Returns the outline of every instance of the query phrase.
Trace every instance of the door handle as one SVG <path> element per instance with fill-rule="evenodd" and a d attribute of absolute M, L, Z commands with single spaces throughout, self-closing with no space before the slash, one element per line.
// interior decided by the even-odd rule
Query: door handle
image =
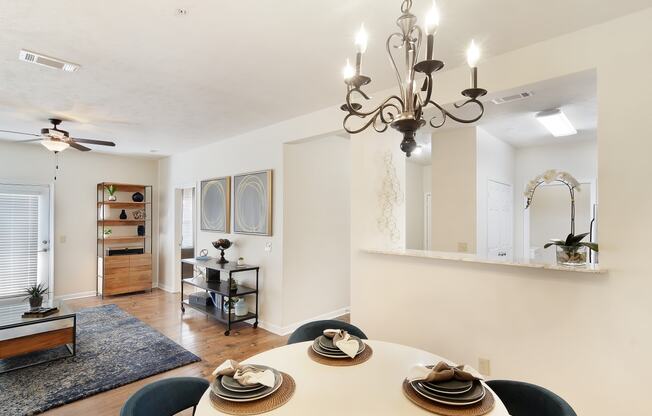
<path fill-rule="evenodd" d="M 48 252 L 48 249 L 46 248 L 42 249 L 37 251 L 38 252 Z"/>

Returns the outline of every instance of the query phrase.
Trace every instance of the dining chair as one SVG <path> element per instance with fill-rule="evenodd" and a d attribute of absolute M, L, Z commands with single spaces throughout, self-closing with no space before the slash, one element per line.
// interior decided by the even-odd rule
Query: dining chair
<path fill-rule="evenodd" d="M 207 380 L 201 378 L 189 377 L 177 377 L 164 379 L 151 383 L 139 390 L 130 397 L 121 409 L 120 416 L 149 416 L 153 415 L 162 416 L 172 416 L 184 410 L 193 407 L 193 416 L 198 403 L 205 391 L 209 388 L 210 384 Z"/>
<path fill-rule="evenodd" d="M 325 329 L 342 329 L 347 331 L 351 335 L 357 336 L 362 339 L 367 339 L 367 337 L 362 330 L 351 324 L 337 320 L 321 320 L 307 323 L 296 329 L 289 337 L 287 344 L 291 344 L 314 340 L 315 339 L 322 334 Z"/>
<path fill-rule="evenodd" d="M 485 383 L 496 393 L 503 403 L 511 416 L 578 416 L 566 401 L 554 393 L 542 387 L 532 384 L 518 381 L 500 380 L 492 380 Z"/>

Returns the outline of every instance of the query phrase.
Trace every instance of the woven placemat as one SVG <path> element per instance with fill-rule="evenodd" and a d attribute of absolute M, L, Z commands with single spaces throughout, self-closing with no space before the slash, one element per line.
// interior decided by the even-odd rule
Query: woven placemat
<path fill-rule="evenodd" d="M 332 366 L 352 366 L 357 365 L 363 363 L 367 361 L 372 357 L 373 351 L 371 347 L 366 343 L 364 350 L 353 359 L 345 358 L 332 358 L 324 357 L 316 353 L 312 348 L 312 346 L 308 347 L 308 354 L 311 359 L 316 362 L 322 364 Z"/>
<path fill-rule="evenodd" d="M 212 406 L 217 410 L 221 412 L 233 415 L 256 415 L 268 412 L 282 406 L 290 400 L 294 393 L 296 388 L 296 384 L 293 378 L 286 373 L 282 372 L 283 381 L 278 390 L 269 396 L 252 402 L 232 402 L 220 398 L 211 391 L 210 396 Z"/>
<path fill-rule="evenodd" d="M 492 392 L 485 387 L 486 394 L 481 402 L 477 404 L 466 406 L 448 406 L 436 403 L 425 398 L 416 392 L 410 385 L 407 380 L 403 380 L 403 392 L 408 399 L 418 406 L 433 413 L 444 416 L 480 416 L 489 412 L 493 409 L 495 402 Z"/>

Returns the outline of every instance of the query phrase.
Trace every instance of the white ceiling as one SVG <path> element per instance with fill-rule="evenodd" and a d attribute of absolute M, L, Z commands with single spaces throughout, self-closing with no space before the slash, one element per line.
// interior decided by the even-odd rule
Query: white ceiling
<path fill-rule="evenodd" d="M 37 132 L 52 115 L 72 120 L 62 126 L 74 136 L 115 140 L 118 145 L 112 152 L 128 154 L 148 154 L 153 149 L 165 155 L 228 137 L 342 102 L 344 89 L 340 74 L 344 59 L 353 57 L 352 38 L 362 20 L 370 33 L 370 46 L 365 61 L 365 72 L 375 76 L 371 91 L 392 87 L 393 77 L 384 54 L 384 41 L 399 13 L 400 0 L 285 0 L 281 1 L 165 0 L 95 0 L 0 0 L 2 36 L 0 40 L 0 129 Z M 481 42 L 485 55 L 495 55 L 649 7 L 649 0 L 596 1 L 592 0 L 439 0 L 443 19 L 436 43 L 436 54 L 451 67 L 463 63 L 463 51 L 472 36 Z M 66 73 L 21 62 L 17 58 L 21 47 L 83 65 L 78 73 Z M 414 0 L 416 14 L 422 17 L 431 0 Z M 19 140 L 24 137 L 5 134 L 0 139 Z M 189 10 L 186 16 L 176 15 L 178 7 Z"/>
<path fill-rule="evenodd" d="M 482 119 L 472 125 L 479 127 L 516 148 L 597 140 L 597 86 L 596 71 L 590 70 L 505 91 L 495 92 L 488 95 L 485 103 L 485 114 Z M 534 118 L 537 112 L 558 108 L 563 111 L 579 133 L 575 135 L 555 138 Z M 426 165 L 430 163 L 430 134 L 435 134 L 439 131 L 467 127 L 468 125 L 450 122 L 440 129 L 424 128 L 417 138 L 422 147 L 422 152 L 413 157 L 415 162 Z M 511 96 L 521 92 L 533 92 L 531 97 L 501 104 L 494 104 L 490 100 L 494 98 Z M 451 105 L 445 105 L 449 110 L 470 118 L 475 110 L 462 111 L 453 109 Z"/>

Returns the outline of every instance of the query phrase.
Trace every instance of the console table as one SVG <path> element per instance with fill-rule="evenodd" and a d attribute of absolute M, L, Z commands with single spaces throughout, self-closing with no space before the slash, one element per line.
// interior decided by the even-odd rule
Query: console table
<path fill-rule="evenodd" d="M 185 313 L 185 308 L 189 307 L 215 319 L 227 325 L 226 336 L 230 335 L 232 323 L 254 320 L 253 327 L 258 328 L 258 290 L 259 266 L 245 265 L 239 266 L 234 262 L 220 264 L 216 258 L 201 259 L 181 259 L 181 263 L 207 269 L 205 277 L 197 276 L 190 278 L 183 278 L 183 272 L 181 278 L 181 310 Z M 227 311 L 223 311 L 224 298 L 241 297 L 251 295 L 255 296 L 255 313 L 248 312 L 245 316 L 236 316 L 230 303 Z M 215 305 L 199 305 L 184 299 L 184 283 L 203 290 L 209 293 Z M 232 290 L 231 285 L 234 274 L 245 272 L 256 271 L 255 287 L 251 288 L 243 285 L 237 285 L 236 289 Z M 222 273 L 229 276 L 225 281 L 221 279 Z"/>

